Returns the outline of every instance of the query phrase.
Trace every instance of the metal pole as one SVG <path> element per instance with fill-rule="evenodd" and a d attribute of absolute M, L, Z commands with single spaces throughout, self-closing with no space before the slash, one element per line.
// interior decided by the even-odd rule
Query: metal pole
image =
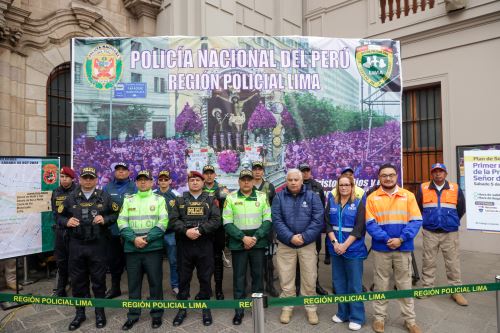
<path fill-rule="evenodd" d="M 261 293 L 253 293 L 252 296 L 252 313 L 253 321 L 254 333 L 264 333 L 265 331 L 264 312 L 264 301 L 263 294 Z"/>
<path fill-rule="evenodd" d="M 500 292 L 498 289 L 496 292 L 496 299 L 497 317 L 497 332 L 500 333 Z M 500 283 L 500 275 L 497 275 L 495 279 L 496 281 L 496 283 Z"/>
<path fill-rule="evenodd" d="M 109 127 L 109 142 L 110 150 L 112 147 L 112 105 L 114 88 L 111 88 L 110 91 L 110 110 Z"/>

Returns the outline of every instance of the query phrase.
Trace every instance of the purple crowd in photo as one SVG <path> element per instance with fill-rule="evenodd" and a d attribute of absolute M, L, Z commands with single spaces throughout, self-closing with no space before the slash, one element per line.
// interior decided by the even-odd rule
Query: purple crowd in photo
<path fill-rule="evenodd" d="M 362 187 L 371 187 L 369 181 L 377 179 L 378 168 L 383 163 L 391 163 L 399 168 L 401 164 L 401 139 L 400 124 L 396 121 L 388 121 L 383 126 L 371 129 L 370 140 L 370 147 L 368 157 L 366 153 L 368 142 L 368 129 L 348 132 L 336 132 L 303 141 L 289 143 L 286 147 L 285 164 L 287 169 L 296 167 L 303 162 L 307 162 L 310 166 L 314 178 L 318 180 L 335 180 L 340 176 L 342 169 L 348 166 L 354 168 L 354 175 L 356 179 L 367 181 Z M 324 187 L 329 187 L 323 182 Z"/>
<path fill-rule="evenodd" d="M 370 180 L 376 180 L 378 168 L 382 163 L 391 163 L 399 168 L 401 164 L 401 157 L 400 153 L 401 145 L 400 126 L 397 121 L 389 121 L 383 126 L 371 129 L 370 147 L 368 155 L 366 151 L 368 143 L 368 129 L 349 132 L 336 132 L 310 139 L 292 142 L 286 145 L 285 156 L 285 165 L 286 169 L 297 167 L 299 163 L 306 162 L 311 165 L 313 177 L 322 183 L 326 189 L 333 187 L 327 180 L 336 180 L 343 168 L 349 166 L 353 168 L 359 185 L 366 188 L 371 186 Z M 129 164 L 130 174 L 132 180 L 140 169 L 151 170 L 155 179 L 160 170 L 166 169 L 171 172 L 172 188 L 181 188 L 186 186 L 187 176 L 186 151 L 189 144 L 183 139 L 164 138 L 150 139 L 138 138 L 124 141 L 112 140 L 112 149 L 110 150 L 108 140 L 98 140 L 82 137 L 75 139 L 74 146 L 73 167 L 78 171 L 85 165 L 93 165 L 98 172 L 99 186 L 102 187 L 112 179 L 114 164 L 122 161 Z"/>

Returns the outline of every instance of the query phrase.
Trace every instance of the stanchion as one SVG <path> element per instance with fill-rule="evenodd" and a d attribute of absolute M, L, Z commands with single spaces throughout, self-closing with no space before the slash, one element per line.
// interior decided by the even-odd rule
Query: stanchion
<path fill-rule="evenodd" d="M 264 333 L 265 331 L 264 308 L 264 298 L 262 293 L 253 293 L 252 296 L 252 313 L 253 321 L 254 333 Z"/>
<path fill-rule="evenodd" d="M 500 290 L 497 290 L 496 293 L 496 300 L 497 318 L 497 332 L 500 333 Z M 500 275 L 497 275 L 495 281 L 496 279 L 496 283 L 500 283 Z"/>

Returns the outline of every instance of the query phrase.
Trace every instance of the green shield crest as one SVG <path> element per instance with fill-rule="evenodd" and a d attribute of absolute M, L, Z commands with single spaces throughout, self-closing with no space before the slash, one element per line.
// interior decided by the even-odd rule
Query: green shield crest
<path fill-rule="evenodd" d="M 364 81 L 375 88 L 379 88 L 389 82 L 393 71 L 394 55 L 391 48 L 379 45 L 364 45 L 356 48 L 355 57 L 358 70 Z"/>

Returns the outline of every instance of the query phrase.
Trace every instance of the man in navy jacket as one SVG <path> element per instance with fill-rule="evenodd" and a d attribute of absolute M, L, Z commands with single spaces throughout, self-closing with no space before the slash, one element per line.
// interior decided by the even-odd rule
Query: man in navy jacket
<path fill-rule="evenodd" d="M 272 205 L 273 226 L 279 242 L 277 253 L 277 265 L 282 292 L 280 297 L 292 297 L 296 295 L 295 282 L 297 260 L 301 268 L 301 296 L 316 296 L 317 267 L 316 269 L 317 255 L 315 242 L 322 229 L 324 208 L 319 196 L 304 187 L 302 173 L 297 169 L 290 169 L 287 174 L 286 183 L 287 187 L 276 195 Z M 316 311 L 316 305 L 307 305 L 306 310 L 309 323 L 313 325 L 318 324 L 319 320 Z M 287 306 L 282 309 L 280 319 L 281 323 L 286 324 L 290 322 L 293 311 L 293 306 Z"/>

